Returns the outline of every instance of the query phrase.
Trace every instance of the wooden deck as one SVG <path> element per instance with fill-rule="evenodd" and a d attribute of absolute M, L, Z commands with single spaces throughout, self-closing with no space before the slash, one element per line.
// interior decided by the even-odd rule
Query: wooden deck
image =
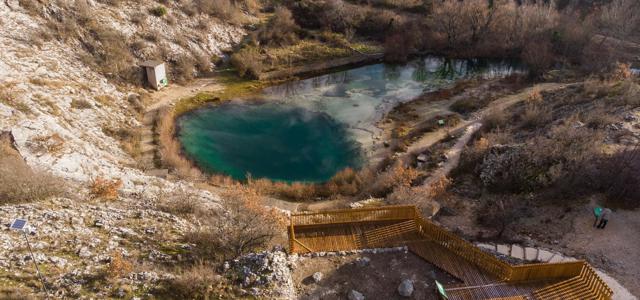
<path fill-rule="evenodd" d="M 550 299 L 611 299 L 612 291 L 585 261 L 558 263 L 535 264 L 512 266 L 485 252 L 459 237 L 422 218 L 413 206 L 391 206 L 387 207 L 349 210 L 340 210 L 292 215 L 289 231 L 291 252 L 302 253 L 322 251 L 342 251 L 369 248 L 407 246 L 411 252 L 461 280 L 463 284 L 445 286 L 449 299 L 492 299 L 499 300 Z"/>

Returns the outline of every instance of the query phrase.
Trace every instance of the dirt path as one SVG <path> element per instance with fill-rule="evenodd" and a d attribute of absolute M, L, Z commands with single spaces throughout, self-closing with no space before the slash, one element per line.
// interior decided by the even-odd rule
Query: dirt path
<path fill-rule="evenodd" d="M 448 175 L 458 164 L 460 159 L 461 154 L 464 148 L 468 143 L 472 136 L 481 128 L 482 124 L 478 121 L 466 127 L 462 136 L 458 140 L 453 147 L 446 151 L 447 160 L 444 165 L 436 170 L 424 181 L 423 185 L 428 186 L 435 182 L 441 178 Z"/>
<path fill-rule="evenodd" d="M 444 165 L 437 169 L 424 181 L 423 185 L 427 186 L 445 176 L 458 165 L 462 151 L 472 137 L 482 126 L 481 121 L 482 117 L 493 110 L 503 110 L 528 98 L 531 93 L 535 91 L 550 91 L 566 87 L 571 84 L 551 83 L 543 83 L 523 90 L 519 93 L 501 98 L 494 101 L 486 108 L 478 112 L 468 120 L 462 121 L 456 126 L 452 128 L 441 129 L 432 133 L 428 133 L 408 148 L 407 155 L 424 151 L 439 142 L 446 137 L 448 133 L 453 131 L 464 130 L 463 134 L 458 140 L 453 147 L 446 151 L 447 159 Z"/>
<path fill-rule="evenodd" d="M 216 81 L 215 77 L 211 77 L 209 78 L 203 78 L 197 79 L 186 85 L 176 85 L 178 84 L 171 85 L 159 91 L 152 93 L 151 98 L 155 101 L 145 109 L 145 113 L 157 110 L 163 107 L 169 106 L 173 104 L 177 101 L 184 98 L 196 95 L 197 93 L 204 92 L 218 91 L 223 89 L 224 87 Z"/>
<path fill-rule="evenodd" d="M 572 84 L 558 83 L 542 83 L 523 90 L 519 93 L 503 97 L 494 101 L 487 107 L 473 115 L 470 119 L 462 121 L 456 126 L 449 128 L 445 128 L 432 132 L 426 134 L 408 147 L 407 153 L 415 153 L 424 151 L 446 137 L 448 132 L 456 131 L 471 125 L 481 120 L 484 115 L 493 110 L 503 110 L 517 103 L 525 100 L 533 91 L 548 91 L 560 89 L 568 86 Z M 449 112 L 448 110 L 444 112 Z"/>
<path fill-rule="evenodd" d="M 584 206 L 573 221 L 573 229 L 563 237 L 563 242 L 567 248 L 577 253 L 585 255 L 587 260 L 599 268 L 604 270 L 623 284 L 633 295 L 640 296 L 640 210 L 616 210 L 605 229 L 597 229 L 592 226 L 594 221 L 591 211 L 595 204 L 589 204 Z"/>

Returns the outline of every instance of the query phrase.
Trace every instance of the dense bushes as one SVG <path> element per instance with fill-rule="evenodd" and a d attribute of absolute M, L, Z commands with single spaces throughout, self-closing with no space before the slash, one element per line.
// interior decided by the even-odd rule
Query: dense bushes
<path fill-rule="evenodd" d="M 274 15 L 265 26 L 260 28 L 254 35 L 254 40 L 261 45 L 265 45 L 269 46 L 274 45 L 281 46 L 293 44 L 298 40 L 297 30 L 300 30 L 293 17 L 291 11 L 284 7 L 278 7 L 275 11 Z"/>
<path fill-rule="evenodd" d="M 527 102 L 508 111 L 496 111 L 485 116 L 485 132 L 463 152 L 460 165 L 454 173 L 455 178 L 462 178 L 470 173 L 475 173 L 488 194 L 520 194 L 543 195 L 547 199 L 562 199 L 566 201 L 575 201 L 591 194 L 604 194 L 611 205 L 631 207 L 640 205 L 637 200 L 640 190 L 636 186 L 640 179 L 640 152 L 633 142 L 630 146 L 618 138 L 633 134 L 618 126 L 620 111 L 640 106 L 638 102 L 628 102 L 632 95 L 639 95 L 638 84 L 626 78 L 624 67 L 619 68 L 606 77 L 623 79 L 608 81 L 588 81 L 582 86 L 575 86 L 549 93 L 534 93 Z M 606 141 L 620 144 L 614 146 L 604 145 Z M 619 150 L 606 152 L 602 149 Z"/>

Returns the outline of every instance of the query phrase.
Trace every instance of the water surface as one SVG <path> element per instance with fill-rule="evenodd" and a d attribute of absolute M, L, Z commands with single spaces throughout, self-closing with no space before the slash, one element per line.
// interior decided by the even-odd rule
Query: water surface
<path fill-rule="evenodd" d="M 238 100 L 216 106 L 207 106 L 181 117 L 178 121 L 179 129 L 178 136 L 187 155 L 206 171 L 223 173 L 242 180 L 249 172 L 254 178 L 262 177 L 286 181 L 324 181 L 344 167 L 358 167 L 367 156 L 366 151 L 371 147 L 380 131 L 375 125 L 378 120 L 398 103 L 408 101 L 427 91 L 431 91 L 450 86 L 458 80 L 474 77 L 492 78 L 523 71 L 522 67 L 508 61 L 466 60 L 453 60 L 434 57 L 427 57 L 402 65 L 375 64 L 283 84 L 264 89 L 257 99 Z"/>

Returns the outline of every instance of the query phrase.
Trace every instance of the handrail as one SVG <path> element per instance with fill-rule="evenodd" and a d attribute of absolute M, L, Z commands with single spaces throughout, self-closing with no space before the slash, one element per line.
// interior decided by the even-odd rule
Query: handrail
<path fill-rule="evenodd" d="M 345 210 L 335 210 L 323 212 L 305 213 L 295 214 L 291 215 L 291 221 L 295 226 L 318 225 L 336 224 L 353 222 L 370 221 L 396 220 L 413 219 L 415 216 L 415 208 L 412 206 L 390 206 L 392 207 L 380 208 L 368 208 Z"/>
<path fill-rule="evenodd" d="M 547 263 L 530 264 L 511 266 L 512 271 L 507 281 L 518 281 L 533 280 L 546 279 L 569 278 L 580 275 L 580 274 L 586 261 L 575 261 L 571 262 Z"/>

